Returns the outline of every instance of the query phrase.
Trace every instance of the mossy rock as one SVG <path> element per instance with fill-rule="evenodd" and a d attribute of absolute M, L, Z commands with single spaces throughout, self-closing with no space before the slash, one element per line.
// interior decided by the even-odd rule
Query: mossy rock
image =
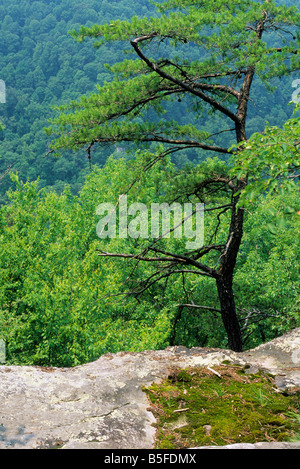
<path fill-rule="evenodd" d="M 242 367 L 223 365 L 214 368 L 221 378 L 206 368 L 188 368 L 184 370 L 174 370 L 165 382 L 155 384 L 145 390 L 151 401 L 151 408 L 157 420 L 156 448 L 172 449 L 211 445 L 223 445 L 235 443 L 254 443 L 260 441 L 290 441 L 297 431 L 297 420 L 290 417 L 294 414 L 299 414 L 299 392 L 292 395 L 284 395 L 276 391 L 274 377 L 261 372 L 253 374 L 244 373 Z"/>
<path fill-rule="evenodd" d="M 185 371 L 187 370 L 181 370 L 177 375 L 177 380 L 180 382 L 191 382 L 192 380 L 192 378 L 190 374 Z"/>

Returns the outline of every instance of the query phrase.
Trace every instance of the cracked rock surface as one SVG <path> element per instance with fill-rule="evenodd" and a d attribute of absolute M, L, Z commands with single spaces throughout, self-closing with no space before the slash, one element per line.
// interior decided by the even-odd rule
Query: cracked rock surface
<path fill-rule="evenodd" d="M 78 449 L 151 449 L 154 445 L 155 428 L 151 424 L 155 423 L 155 418 L 148 409 L 149 403 L 142 388 L 165 378 L 172 367 L 211 366 L 218 365 L 226 360 L 231 363 L 249 364 L 254 371 L 259 367 L 276 375 L 276 383 L 279 389 L 288 390 L 300 386 L 300 327 L 268 343 L 246 352 L 238 353 L 220 349 L 172 347 L 159 351 L 146 351 L 138 353 L 122 352 L 104 355 L 94 362 L 72 368 L 48 368 L 28 366 L 0 366 L 0 449 L 49 448 Z M 286 443 L 277 443 L 277 448 L 286 448 Z"/>

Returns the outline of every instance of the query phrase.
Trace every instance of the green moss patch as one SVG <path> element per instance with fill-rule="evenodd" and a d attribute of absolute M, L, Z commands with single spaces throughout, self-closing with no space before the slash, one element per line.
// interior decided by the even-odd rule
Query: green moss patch
<path fill-rule="evenodd" d="M 241 442 L 253 443 L 260 441 L 291 441 L 299 429 L 299 423 L 295 417 L 299 414 L 299 391 L 289 395 L 284 395 L 276 390 L 273 376 L 264 373 L 248 374 L 245 369 L 239 366 L 226 366 L 213 367 L 220 377 L 207 368 L 188 368 L 184 370 L 174 370 L 165 381 L 145 389 L 151 403 L 150 409 L 157 419 L 156 448 L 161 449 L 172 449 L 211 445 L 223 445 Z"/>

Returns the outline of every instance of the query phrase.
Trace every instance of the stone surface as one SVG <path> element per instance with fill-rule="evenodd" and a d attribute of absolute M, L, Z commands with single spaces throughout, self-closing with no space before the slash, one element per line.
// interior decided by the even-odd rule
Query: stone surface
<path fill-rule="evenodd" d="M 48 368 L 25 366 L 0 366 L 0 449 L 16 448 L 111 449 L 152 449 L 154 444 L 155 428 L 151 425 L 156 419 L 148 409 L 149 403 L 142 387 L 165 378 L 173 367 L 210 366 L 219 365 L 225 360 L 243 365 L 249 364 L 252 370 L 259 368 L 272 372 L 276 377 L 276 384 L 282 390 L 289 390 L 296 386 L 300 388 L 300 327 L 281 337 L 250 351 L 238 353 L 220 349 L 173 347 L 160 351 L 148 351 L 137 353 L 122 352 L 104 355 L 94 362 L 73 368 Z M 268 444 L 263 442 L 248 446 L 244 444 L 243 448 L 264 449 Z M 286 443 L 271 444 L 277 448 L 287 448 Z"/>

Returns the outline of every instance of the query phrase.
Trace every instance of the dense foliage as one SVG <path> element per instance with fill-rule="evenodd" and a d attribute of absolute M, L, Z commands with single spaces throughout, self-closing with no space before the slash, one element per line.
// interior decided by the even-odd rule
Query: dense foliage
<path fill-rule="evenodd" d="M 227 346 L 226 336 L 219 314 L 210 312 L 177 308 L 182 301 L 182 278 L 162 279 L 160 284 L 155 284 L 142 296 L 120 295 L 121 291 L 130 291 L 129 274 L 132 282 L 153 271 L 153 267 L 136 262 L 99 257 L 97 249 L 120 251 L 124 250 L 124 240 L 114 239 L 99 240 L 96 233 L 97 217 L 95 209 L 100 202 L 115 200 L 115 194 L 122 194 L 141 168 L 129 165 L 125 160 L 111 158 L 104 171 L 94 167 L 78 197 L 73 195 L 67 186 L 61 195 L 37 189 L 37 183 L 21 183 L 15 175 L 13 181 L 16 188 L 8 194 L 11 202 L 1 208 L 0 262 L 1 270 L 0 305 L 1 303 L 0 334 L 7 344 L 7 359 L 9 363 L 70 366 L 96 359 L 102 353 L 124 350 L 137 351 L 162 348 L 168 345 L 180 344 L 188 346 Z M 237 306 L 242 325 L 248 325 L 244 335 L 247 348 L 277 336 L 299 324 L 299 300 L 297 291 L 299 239 L 295 234 L 300 229 L 297 214 L 291 214 L 286 226 L 278 230 L 275 237 L 268 229 L 268 224 L 273 222 L 272 211 L 278 211 L 282 202 L 282 195 L 266 198 L 260 196 L 247 217 L 245 235 L 235 276 Z M 139 200 L 150 203 L 154 196 L 157 201 L 172 179 L 174 168 L 171 163 L 162 163 L 147 174 L 147 182 L 142 178 L 128 195 L 128 202 Z M 192 297 L 196 303 L 218 308 L 216 289 L 200 276 L 185 277 L 185 302 Z M 297 206 L 295 191 L 285 195 L 286 202 L 293 207 Z M 165 246 L 171 249 L 182 240 L 165 239 Z M 134 250 L 136 240 L 130 238 L 126 240 L 128 250 Z M 139 165 L 143 164 L 144 155 L 141 155 Z M 165 187 L 161 186 L 162 179 L 166 180 Z"/>
<path fill-rule="evenodd" d="M 48 150 L 49 139 L 42 129 L 49 124 L 47 119 L 57 114 L 51 107 L 76 99 L 84 93 L 94 92 L 96 83 L 100 85 L 111 79 L 111 73 L 103 64 L 113 65 L 122 59 L 122 48 L 117 44 L 107 44 L 98 49 L 94 49 L 89 42 L 78 44 L 69 36 L 68 31 L 79 30 L 81 25 L 88 26 L 107 23 L 111 21 L 128 19 L 135 15 L 142 17 L 155 13 L 154 5 L 145 0 L 113 0 L 109 1 L 87 0 L 81 2 L 77 0 L 63 0 L 59 2 L 43 0 L 2 0 L 0 7 L 0 79 L 5 81 L 7 88 L 6 104 L 0 104 L 0 122 L 5 123 L 5 131 L 0 135 L 1 145 L 0 174 L 13 165 L 14 170 L 18 171 L 23 180 L 40 178 L 39 186 L 55 187 L 57 191 L 63 190 L 64 182 L 70 184 L 72 190 L 75 194 L 83 184 L 84 177 L 89 171 L 89 163 L 82 153 L 66 152 L 66 158 L 57 159 L 52 155 L 44 156 Z M 257 80 L 255 86 L 255 99 L 250 104 L 248 125 L 249 133 L 264 129 L 266 120 L 272 125 L 282 125 L 291 114 L 291 110 L 288 105 L 293 90 L 292 86 L 293 76 L 284 77 L 278 82 L 270 79 L 270 85 L 279 84 L 275 91 L 266 90 Z M 171 106 L 169 115 L 186 123 L 192 122 L 188 108 L 183 104 L 180 109 Z M 110 153 L 120 150 L 119 146 L 112 147 L 93 153 L 93 162 L 102 165 Z M 6 200 L 5 193 L 10 185 L 10 177 L 4 177 L 0 184 L 0 201 Z M 181 154 L 180 163 L 197 160 L 199 152 L 188 152 L 185 158 Z M 293 5 L 299 2 L 283 0 L 284 5 Z"/>
<path fill-rule="evenodd" d="M 120 59 L 120 50 L 116 47 L 104 47 L 101 51 L 97 51 L 88 44 L 80 47 L 67 32 L 82 25 L 107 22 L 115 18 L 125 19 L 131 17 L 134 13 L 144 16 L 154 9 L 145 1 L 117 0 L 107 1 L 90 0 L 81 2 L 77 0 L 50 1 L 46 0 L 3 0 L 0 6 L 0 78 L 6 82 L 6 104 L 0 104 L 0 120 L 5 126 L 5 131 L 0 135 L 1 147 L 0 174 L 12 165 L 24 180 L 40 178 L 40 186 L 55 186 L 58 191 L 62 190 L 65 182 L 69 183 L 75 193 L 82 185 L 84 176 L 89 170 L 89 162 L 81 156 L 68 152 L 68 157 L 59 160 L 52 156 L 44 157 L 48 150 L 48 138 L 43 130 L 48 124 L 48 118 L 55 115 L 54 106 L 79 97 L 83 93 L 94 91 L 96 83 L 102 83 L 110 78 L 110 74 L 103 64 L 113 64 Z M 94 155 L 94 162 L 103 163 L 108 155 L 113 152 L 114 148 Z M 8 177 L 3 179 L 0 188 L 1 200 L 5 200 L 5 193 L 11 183 Z"/>

